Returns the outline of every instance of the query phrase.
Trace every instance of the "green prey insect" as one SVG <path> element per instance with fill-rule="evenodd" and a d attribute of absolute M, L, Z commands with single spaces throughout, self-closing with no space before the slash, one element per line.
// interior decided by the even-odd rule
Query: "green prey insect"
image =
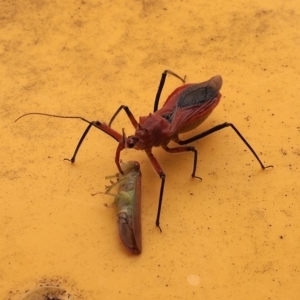
<path fill-rule="evenodd" d="M 105 177 L 108 179 L 117 178 L 117 181 L 107 188 L 105 194 L 115 196 L 114 204 L 117 208 L 118 216 L 118 230 L 121 241 L 130 252 L 137 255 L 142 252 L 141 227 L 141 179 L 142 175 L 140 171 L 140 166 L 138 162 L 134 161 L 130 161 L 126 163 L 121 162 L 121 166 L 123 174 L 119 173 L 113 176 Z M 118 185 L 118 194 L 111 193 L 111 190 Z"/>

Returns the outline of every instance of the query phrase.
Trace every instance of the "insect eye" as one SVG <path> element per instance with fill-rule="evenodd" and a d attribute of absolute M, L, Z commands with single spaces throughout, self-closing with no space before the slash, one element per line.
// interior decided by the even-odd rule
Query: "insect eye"
<path fill-rule="evenodd" d="M 133 140 L 127 142 L 129 143 L 127 144 L 128 148 L 133 148 L 135 144 Z"/>
<path fill-rule="evenodd" d="M 130 148 L 134 148 L 135 145 L 137 141 L 136 137 L 135 139 L 134 136 L 130 136 L 129 138 L 128 136 L 127 143 L 127 147 Z"/>

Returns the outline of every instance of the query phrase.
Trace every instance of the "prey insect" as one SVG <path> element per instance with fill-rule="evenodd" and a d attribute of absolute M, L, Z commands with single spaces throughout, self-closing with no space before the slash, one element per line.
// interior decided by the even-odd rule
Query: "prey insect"
<path fill-rule="evenodd" d="M 185 84 L 185 80 L 171 71 L 167 70 L 163 72 L 154 102 L 154 113 L 140 117 L 138 123 L 128 106 L 122 105 L 119 107 L 107 125 L 98 121 L 94 121 L 90 122 L 81 117 L 68 117 L 38 113 L 29 113 L 20 117 L 32 114 L 48 115 L 49 116 L 67 118 L 77 118 L 89 123 L 78 144 L 71 159 L 66 159 L 74 163 L 79 149 L 89 131 L 92 126 L 96 127 L 109 135 L 117 141 L 118 145 L 115 156 L 115 162 L 121 174 L 120 154 L 123 149 L 128 148 L 132 148 L 145 151 L 154 169 L 160 178 L 161 182 L 156 221 L 156 225 L 161 231 L 160 224 L 160 218 L 166 175 L 152 152 L 152 147 L 161 147 L 169 153 L 193 152 L 193 160 L 192 177 L 201 178 L 196 175 L 198 153 L 195 147 L 186 145 L 190 143 L 203 138 L 211 134 L 227 127 L 231 127 L 251 152 L 259 163 L 262 169 L 273 167 L 272 165 L 265 166 L 249 143 L 232 123 L 225 122 L 190 138 L 185 140 L 179 140 L 179 134 L 189 131 L 197 127 L 209 116 L 220 101 L 221 97 L 222 77 L 217 75 L 206 81 L 199 83 Z M 122 109 L 124 110 L 135 130 L 134 134 L 127 137 L 111 128 L 113 122 Z M 164 105 L 158 110 L 159 100 L 163 89 L 166 77 L 169 73 L 181 80 L 184 84 L 173 91 L 167 99 Z M 181 146 L 171 148 L 167 147 L 171 140 Z"/>
<path fill-rule="evenodd" d="M 117 208 L 118 216 L 118 229 L 120 238 L 122 242 L 129 251 L 134 254 L 140 254 L 142 250 L 141 231 L 141 175 L 139 163 L 135 161 L 130 161 L 126 163 L 121 163 L 123 174 L 119 173 L 114 176 L 109 176 L 105 178 L 110 179 L 117 176 L 117 181 L 107 188 L 105 193 L 110 195 L 115 196 L 114 204 Z M 112 193 L 111 190 L 118 185 L 118 193 L 116 194 Z"/>

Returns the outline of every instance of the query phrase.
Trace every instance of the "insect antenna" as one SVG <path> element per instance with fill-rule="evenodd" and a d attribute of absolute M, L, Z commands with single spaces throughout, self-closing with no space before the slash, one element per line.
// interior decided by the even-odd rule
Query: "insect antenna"
<path fill-rule="evenodd" d="M 22 118 L 29 115 L 40 115 L 52 117 L 59 118 L 77 119 L 83 120 L 84 121 L 90 124 L 91 124 L 91 122 L 84 118 L 79 116 L 64 116 L 51 114 L 36 112 L 32 112 L 34 113 L 28 113 L 24 114 L 17 118 L 14 122 L 16 122 Z"/>

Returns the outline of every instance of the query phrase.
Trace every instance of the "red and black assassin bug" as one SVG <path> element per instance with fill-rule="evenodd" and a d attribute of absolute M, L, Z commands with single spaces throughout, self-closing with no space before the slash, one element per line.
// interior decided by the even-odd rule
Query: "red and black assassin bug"
<path fill-rule="evenodd" d="M 162 75 L 154 103 L 154 112 L 148 116 L 140 117 L 138 123 L 128 107 L 124 105 L 120 106 L 111 119 L 108 125 L 99 121 L 89 121 L 81 117 L 63 116 L 59 116 L 40 113 L 29 113 L 22 116 L 33 114 L 37 114 L 65 118 L 77 118 L 89 123 L 80 140 L 71 159 L 65 159 L 74 164 L 78 150 L 90 129 L 93 125 L 115 139 L 119 144 L 116 151 L 115 161 L 120 173 L 123 173 L 120 164 L 120 152 L 125 148 L 133 148 L 137 150 L 144 150 L 156 172 L 161 179 L 161 184 L 156 222 L 156 226 L 160 227 L 160 218 L 165 180 L 166 176 L 157 160 L 152 153 L 152 148 L 161 146 L 165 150 L 170 153 L 189 152 L 193 152 L 194 156 L 192 173 L 192 177 L 201 178 L 196 176 L 197 162 L 197 150 L 192 146 L 183 146 L 207 136 L 226 127 L 231 127 L 245 144 L 255 157 L 263 170 L 273 166 L 271 165 L 265 166 L 260 159 L 254 150 L 238 130 L 232 123 L 225 122 L 201 133 L 186 140 L 180 140 L 178 134 L 189 131 L 200 125 L 211 113 L 218 104 L 221 98 L 220 90 L 222 86 L 222 77 L 218 74 L 207 81 L 200 83 L 185 84 L 185 80 L 171 71 L 165 70 Z M 111 128 L 111 124 L 121 110 L 124 110 L 135 129 L 135 134 L 127 137 Z M 162 108 L 158 109 L 158 105 L 167 74 L 171 74 L 181 80 L 184 84 L 173 91 L 167 99 Z M 172 148 L 168 147 L 170 140 L 182 146 Z"/>

